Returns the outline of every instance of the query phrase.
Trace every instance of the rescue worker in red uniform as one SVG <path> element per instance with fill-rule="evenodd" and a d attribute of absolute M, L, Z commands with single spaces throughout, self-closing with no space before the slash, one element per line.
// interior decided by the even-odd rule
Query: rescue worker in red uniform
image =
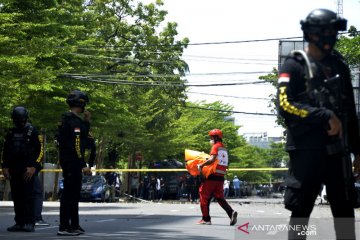
<path fill-rule="evenodd" d="M 200 172 L 204 166 L 212 164 L 218 159 L 218 163 L 216 168 L 215 173 L 209 175 L 201 184 L 199 188 L 200 198 L 200 205 L 202 213 L 202 219 L 196 224 L 211 225 L 211 218 L 209 213 L 209 209 L 211 198 L 214 197 L 222 208 L 225 210 L 230 219 L 230 226 L 235 225 L 237 221 L 237 212 L 233 210 L 224 197 L 223 186 L 224 179 L 224 175 L 226 174 L 229 163 L 228 158 L 228 153 L 224 146 L 222 142 L 223 135 L 221 130 L 217 129 L 214 129 L 209 132 L 210 139 L 210 143 L 212 146 L 210 153 L 210 158 L 205 162 L 199 165 Z"/>

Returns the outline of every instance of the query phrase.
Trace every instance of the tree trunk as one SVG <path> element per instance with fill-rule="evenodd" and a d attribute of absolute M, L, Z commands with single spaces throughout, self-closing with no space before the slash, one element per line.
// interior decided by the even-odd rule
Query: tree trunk
<path fill-rule="evenodd" d="M 97 169 L 99 169 L 103 168 L 103 163 L 105 148 L 105 142 L 104 138 L 101 138 L 99 141 L 98 153 L 96 157 Z"/>
<path fill-rule="evenodd" d="M 10 185 L 10 181 L 6 179 L 5 181 L 5 185 L 3 197 L 3 201 L 9 201 L 9 195 L 11 190 Z"/>
<path fill-rule="evenodd" d="M 55 172 L 54 185 L 53 183 L 54 188 L 53 186 L 52 199 L 53 201 L 57 199 L 58 199 L 58 186 L 59 176 L 59 172 Z M 60 167 L 59 160 L 60 162 L 59 155 L 58 153 L 58 159 L 56 167 L 56 169 L 59 169 Z"/>

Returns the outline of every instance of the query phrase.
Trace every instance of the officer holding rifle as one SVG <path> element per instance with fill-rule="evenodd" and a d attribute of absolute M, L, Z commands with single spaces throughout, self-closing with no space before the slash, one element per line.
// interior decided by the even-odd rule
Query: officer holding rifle
<path fill-rule="evenodd" d="M 290 157 L 289 175 L 286 181 L 285 202 L 285 207 L 291 211 L 290 225 L 296 225 L 306 226 L 322 184 L 326 185 L 328 199 L 334 219 L 335 230 L 337 239 L 355 239 L 354 210 L 356 206 L 356 195 L 350 153 L 354 154 L 355 158 L 353 163 L 356 174 L 360 172 L 360 149 L 359 130 L 355 107 L 350 71 L 342 56 L 334 50 L 338 32 L 346 30 L 347 20 L 339 17 L 332 11 L 325 9 L 315 9 L 301 23 L 305 41 L 309 42 L 306 51 L 293 51 L 285 61 L 279 74 L 278 85 L 278 105 L 280 115 L 284 118 L 287 129 L 287 139 L 286 148 Z M 295 230 L 289 232 L 289 239 L 299 239 L 307 238 Z"/>

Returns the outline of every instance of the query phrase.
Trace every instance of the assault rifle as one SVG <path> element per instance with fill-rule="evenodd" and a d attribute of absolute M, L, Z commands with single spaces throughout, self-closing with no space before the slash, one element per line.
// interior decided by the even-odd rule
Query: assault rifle
<path fill-rule="evenodd" d="M 320 106 L 332 110 L 340 120 L 342 124 L 342 137 L 340 138 L 337 136 L 332 137 L 331 143 L 326 146 L 327 152 L 329 155 L 340 154 L 342 155 L 342 166 L 345 188 L 346 200 L 353 201 L 355 207 L 360 207 L 359 203 L 357 201 L 356 192 L 354 186 L 354 179 L 352 169 L 352 163 L 351 156 L 348 139 L 349 135 L 348 126 L 348 114 L 345 108 L 344 103 L 346 98 L 342 91 L 342 80 L 339 74 L 334 77 L 324 80 L 324 84 L 318 89 L 319 91 L 318 98 Z"/>

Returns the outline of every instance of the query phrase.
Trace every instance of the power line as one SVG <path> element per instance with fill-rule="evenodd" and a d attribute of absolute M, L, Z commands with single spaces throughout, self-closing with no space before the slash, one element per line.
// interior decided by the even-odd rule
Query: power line
<path fill-rule="evenodd" d="M 197 57 L 193 56 L 189 57 L 187 56 L 183 56 L 184 59 L 171 59 L 164 61 L 152 59 L 147 60 L 143 59 L 136 59 L 126 58 L 112 57 L 100 55 L 94 55 L 78 53 L 71 53 L 74 55 L 83 57 L 87 58 L 102 59 L 106 59 L 128 63 L 138 64 L 141 63 L 164 64 L 171 64 L 179 62 L 184 62 L 185 60 L 188 61 L 214 62 L 228 63 L 245 64 L 249 65 L 252 64 L 256 64 L 253 62 L 238 62 L 241 61 L 255 61 L 257 65 L 275 65 L 271 63 L 262 63 L 265 62 L 276 62 L 279 60 L 259 59 L 244 59 L 236 58 L 214 57 L 209 57 L 201 56 Z"/>
<path fill-rule="evenodd" d="M 249 61 L 265 61 L 278 62 L 278 60 L 276 59 L 263 59 L 245 58 L 240 58 L 222 57 L 212 56 L 194 55 L 183 55 L 184 58 L 188 58 L 188 57 L 192 58 L 196 58 L 215 59 L 227 60 L 242 61 L 244 60 Z"/>
<path fill-rule="evenodd" d="M 196 76 L 213 75 L 228 75 L 245 74 L 271 74 L 271 72 L 267 71 L 250 71 L 248 72 L 218 72 L 204 73 L 200 73 L 186 74 L 186 76 Z"/>
<path fill-rule="evenodd" d="M 191 80 L 188 78 L 185 80 L 189 83 L 193 83 L 191 84 L 198 83 L 226 83 L 241 82 L 258 81 L 260 80 L 258 79 L 251 78 L 247 79 L 229 78 L 215 77 L 207 77 L 206 79 L 204 78 L 191 78 Z"/>
<path fill-rule="evenodd" d="M 169 46 L 167 47 L 176 46 L 192 46 L 211 45 L 232 44 L 247 43 L 256 42 L 277 41 L 284 40 L 299 39 L 303 39 L 303 36 L 299 36 L 295 37 L 283 37 L 275 38 L 259 39 L 245 40 L 231 41 L 209 42 L 191 43 L 183 44 L 179 41 L 174 44 L 151 44 L 137 45 L 138 47 L 163 46 Z M 131 50 L 125 52 L 134 52 L 134 46 L 129 47 L 127 46 L 98 46 L 92 45 L 94 46 L 86 46 L 78 47 L 78 49 L 87 50 L 99 48 L 108 49 L 115 48 L 113 49 L 120 48 L 127 48 Z M 345 35 L 348 34 L 348 31 L 338 33 L 341 35 Z M 167 52 L 174 52 L 172 51 L 164 51 Z M 160 53 L 158 52 L 151 52 L 154 53 Z M 146 51 L 148 52 L 146 53 L 152 53 L 150 52 Z M 59 46 L 59 48 L 63 48 L 61 47 Z"/>
<path fill-rule="evenodd" d="M 269 83 L 265 81 L 254 81 L 252 82 L 245 82 L 229 83 L 222 83 L 214 84 L 216 83 L 212 84 L 186 84 L 186 86 L 191 87 L 203 87 L 220 86 L 228 86 L 243 85 L 256 84 L 260 84 Z"/>
<path fill-rule="evenodd" d="M 63 75 L 70 76 L 88 77 L 97 78 L 110 78 L 114 79 L 121 78 L 176 78 L 185 77 L 179 74 L 147 74 L 129 75 L 125 75 L 120 73 L 114 74 L 89 74 L 83 73 L 85 74 L 71 73 L 66 73 Z M 127 80 L 122 80 L 125 81 L 129 81 Z"/>
<path fill-rule="evenodd" d="M 61 78 L 70 78 L 85 81 L 100 83 L 111 84 L 125 85 L 136 86 L 148 86 L 152 87 L 156 86 L 173 87 L 202 87 L 223 86 L 245 85 L 254 84 L 262 84 L 267 83 L 269 82 L 263 81 L 242 82 L 232 83 L 226 83 L 204 84 L 195 84 L 175 83 L 157 82 L 135 81 L 121 80 L 97 79 L 93 79 L 86 76 L 72 75 L 62 75 Z"/>
<path fill-rule="evenodd" d="M 129 63 L 140 63 L 140 62 L 144 63 L 148 63 L 167 64 L 179 62 L 184 60 L 178 59 L 164 61 L 156 60 L 149 59 L 151 60 L 134 59 L 124 58 L 115 57 L 101 56 L 98 55 L 98 56 L 88 54 L 72 53 L 74 55 L 90 58 L 94 58 L 107 59 L 119 61 L 125 61 Z"/>
<path fill-rule="evenodd" d="M 188 46 L 193 45 L 191 46 L 204 45 L 211 45 L 228 44 L 235 44 L 242 43 L 257 42 L 274 41 L 283 40 L 287 40 L 303 38 L 302 36 L 300 37 L 293 37 L 277 38 L 259 39 L 248 40 L 232 41 L 214 42 L 210 42 L 194 43 L 190 44 L 192 43 L 187 44 Z"/>
<path fill-rule="evenodd" d="M 132 82 L 126 81 L 127 80 L 121 81 L 107 80 L 93 79 L 84 77 L 66 76 L 61 76 L 61 78 L 69 78 L 83 81 L 99 83 L 108 84 L 122 85 L 139 86 L 148 86 L 153 87 L 157 86 L 174 87 L 186 87 L 186 85 L 182 84 L 178 84 L 160 83 L 156 82 L 152 83 Z"/>
<path fill-rule="evenodd" d="M 253 61 L 276 62 L 279 60 L 275 59 L 265 59 L 245 58 L 240 58 L 222 57 L 212 56 L 208 56 L 198 55 L 200 56 L 194 55 L 184 55 L 181 57 L 186 58 L 192 58 L 211 59 L 229 60 L 234 61 Z M 73 53 L 71 54 L 75 55 L 92 58 L 102 58 L 115 60 L 119 60 L 134 61 L 134 60 L 144 62 L 150 62 L 163 63 L 161 62 L 167 63 L 172 62 L 181 61 L 181 59 L 177 59 L 164 61 L 156 60 L 152 60 L 132 59 L 126 58 L 112 57 L 104 56 L 94 55 L 79 53 Z M 154 53 L 158 53 L 159 55 L 159 52 L 152 52 Z"/>
<path fill-rule="evenodd" d="M 183 76 L 179 74 L 148 74 L 128 75 L 124 75 L 120 73 L 114 74 L 89 74 L 83 73 L 85 74 L 73 73 L 65 73 L 62 75 L 71 76 L 87 77 L 106 78 L 120 78 L 118 77 L 127 78 L 177 78 L 186 77 L 193 76 L 191 77 L 204 76 L 208 76 L 212 75 L 216 76 L 221 75 L 237 75 L 242 74 L 246 75 L 257 74 L 270 74 L 273 72 L 265 71 L 253 71 L 249 72 L 219 72 L 199 73 L 185 74 L 185 76 Z"/>
<path fill-rule="evenodd" d="M 277 38 L 257 39 L 245 40 L 229 41 L 209 42 L 190 43 L 184 44 L 178 41 L 174 44 L 151 44 L 137 45 L 137 47 L 150 47 L 163 46 L 167 47 L 178 46 L 191 46 L 208 45 L 212 45 L 233 44 L 247 43 L 256 42 L 277 41 L 282 40 L 301 39 L 304 37 L 302 36 L 298 36 L 296 37 L 281 37 Z M 111 48 L 130 48 L 127 46 L 85 46 L 80 48 L 83 48 L 81 49 L 101 48 L 106 48 L 104 49 Z M 131 49 L 133 48 L 132 46 Z"/>
<path fill-rule="evenodd" d="M 213 60 L 209 60 L 193 59 L 187 59 L 186 61 L 188 62 L 193 61 L 197 61 L 213 63 L 227 63 L 231 64 L 246 65 L 252 65 L 256 64 L 257 65 L 261 65 L 274 66 L 274 64 L 270 63 L 248 62 L 243 62 L 225 61 Z"/>
<path fill-rule="evenodd" d="M 186 55 L 182 55 L 179 57 L 188 58 L 196 58 L 213 59 L 217 59 L 233 61 L 263 61 L 275 62 L 279 61 L 276 59 L 272 59 L 250 58 L 237 58 L 212 56 L 194 55 L 188 55 L 184 54 Z M 120 50 L 106 49 L 106 52 L 102 49 L 90 48 L 79 47 L 76 49 L 80 50 L 95 51 L 102 51 L 101 55 L 102 54 L 111 53 L 128 53 L 129 57 L 134 56 L 130 54 L 138 53 L 141 51 L 136 51 L 132 50 L 130 51 Z M 105 58 L 117 60 L 125 60 L 132 61 L 132 60 L 128 58 L 110 57 L 95 55 L 79 53 L 72 53 L 73 55 L 77 55 L 85 57 L 101 58 Z M 163 63 L 180 61 L 183 59 L 179 59 L 177 58 L 175 59 L 171 59 L 166 61 L 154 60 L 144 60 L 138 59 L 136 60 L 147 62 Z M 146 51 L 146 53 L 162 54 L 165 53 L 173 53 L 173 51 Z"/>
<path fill-rule="evenodd" d="M 267 98 L 251 97 L 238 96 L 224 95 L 217 94 L 205 93 L 195 92 L 189 91 L 191 92 L 187 92 L 187 93 L 203 95 L 217 96 L 222 97 L 234 98 L 243 99 L 247 99 L 262 100 L 266 100 L 270 101 L 271 99 L 272 98 Z"/>
<path fill-rule="evenodd" d="M 266 113 L 262 113 L 246 112 L 239 111 L 227 110 L 216 109 L 200 107 L 190 106 L 183 106 L 186 108 L 190 108 L 202 110 L 211 111 L 221 112 L 234 113 L 241 114 L 254 115 L 271 116 L 276 116 L 276 114 Z"/>

